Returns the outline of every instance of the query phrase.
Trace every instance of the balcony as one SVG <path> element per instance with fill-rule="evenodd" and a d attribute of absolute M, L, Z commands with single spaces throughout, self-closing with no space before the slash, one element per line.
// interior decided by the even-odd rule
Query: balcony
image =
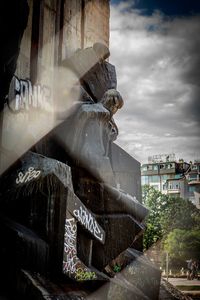
<path fill-rule="evenodd" d="M 158 175 L 159 173 L 158 169 L 159 171 L 158 165 L 153 165 L 145 164 L 147 165 L 143 165 L 141 169 L 141 175 L 145 176 L 145 175 L 149 176 L 150 175 Z"/>
<path fill-rule="evenodd" d="M 176 189 L 169 189 L 167 190 L 167 194 L 180 194 L 180 188 Z"/>
<path fill-rule="evenodd" d="M 200 175 L 196 174 L 194 174 L 190 173 L 190 175 L 189 173 L 187 177 L 188 183 L 189 185 L 198 184 L 200 184 Z"/>

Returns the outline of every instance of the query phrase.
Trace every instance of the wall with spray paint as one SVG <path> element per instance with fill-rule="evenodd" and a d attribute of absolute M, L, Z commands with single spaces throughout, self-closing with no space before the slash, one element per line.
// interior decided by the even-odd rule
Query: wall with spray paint
<path fill-rule="evenodd" d="M 61 65 L 62 61 L 71 56 L 74 51 L 88 47 L 92 45 L 96 42 L 102 42 L 108 46 L 109 40 L 109 0 L 98 1 L 94 0 L 43 0 L 39 1 L 27 0 L 29 8 L 28 22 L 21 41 L 15 76 L 11 83 L 9 93 L 7 99 L 9 106 L 5 106 L 2 121 L 1 174 L 7 165 L 14 161 L 17 156 L 19 157 L 52 129 L 56 125 L 55 120 L 57 117 L 57 109 L 60 104 L 60 99 L 62 99 L 62 110 L 64 110 L 64 106 L 70 106 L 71 102 L 69 91 L 75 81 L 78 82 L 78 77 L 74 78 L 72 72 L 70 73 Z M 20 149 L 17 145 L 19 136 L 22 131 L 24 140 Z M 36 112 L 30 108 L 41 108 Z M 13 111 L 20 114 L 13 116 Z"/>

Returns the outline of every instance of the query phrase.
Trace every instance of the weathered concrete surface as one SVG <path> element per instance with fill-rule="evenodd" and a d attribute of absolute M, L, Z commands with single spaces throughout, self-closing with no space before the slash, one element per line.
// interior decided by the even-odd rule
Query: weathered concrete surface
<path fill-rule="evenodd" d="M 171 284 L 164 279 L 162 279 L 161 282 L 160 291 L 159 300 L 192 300 L 192 298 L 188 296 L 181 292 Z"/>
<path fill-rule="evenodd" d="M 199 286 L 200 288 L 200 280 L 195 279 L 191 280 L 187 280 L 187 278 L 170 278 L 168 279 L 169 283 L 170 283 L 174 286 Z"/>
<path fill-rule="evenodd" d="M 89 47 L 85 49 L 79 49 L 72 55 L 68 58 L 62 61 L 62 67 L 69 68 L 75 72 L 85 90 L 89 93 L 93 100 L 93 101 L 98 102 L 102 99 L 104 93 L 110 89 L 116 89 L 117 85 L 117 81 L 115 67 L 111 64 L 104 60 L 109 57 L 110 53 L 108 48 L 104 44 L 98 43 L 94 43 L 93 47 Z"/>
<path fill-rule="evenodd" d="M 26 0 L 21 1 L 2 1 L 0 5 L 0 10 L 1 14 L 0 16 L 1 38 L 1 44 L 0 67 L 0 110 L 3 109 L 3 104 L 5 99 L 4 99 L 8 92 L 10 82 L 12 78 L 16 69 L 17 60 L 19 55 L 19 48 L 20 44 L 23 34 L 24 30 L 26 27 L 28 19 L 29 9 Z"/>
<path fill-rule="evenodd" d="M 112 142 L 109 156 L 111 161 L 113 172 L 115 177 L 116 185 L 117 183 L 117 188 L 125 191 L 129 194 L 136 198 L 137 200 L 141 201 L 141 184 L 140 180 L 141 176 L 141 171 L 140 164 L 137 160 L 132 157 L 120 147 L 116 144 Z"/>
<path fill-rule="evenodd" d="M 77 256 L 77 222 L 80 224 L 90 237 L 90 239 L 95 239 L 99 242 L 104 244 L 105 240 L 105 232 L 96 220 L 94 215 L 89 211 L 73 192 L 73 188 L 70 167 L 58 161 L 30 152 L 29 152 L 4 175 L 1 181 L 2 192 L 0 206 L 5 217 L 0 217 L 2 242 L 5 246 L 7 255 L 3 258 L 6 260 L 5 269 L 6 274 L 6 264 L 10 268 L 9 256 L 13 256 L 13 264 L 16 264 L 15 268 L 25 268 L 29 270 L 40 272 L 42 274 L 62 272 L 71 278 L 78 278 L 77 281 L 96 279 L 100 278 L 96 272 L 85 265 Z M 18 249 L 16 253 L 12 254 L 12 248 Z"/>
<path fill-rule="evenodd" d="M 192 299 L 200 299 L 200 289 L 198 290 L 190 290 L 190 286 L 196 286 L 200 288 L 200 280 L 195 279 L 191 280 L 187 280 L 187 278 L 169 278 L 169 282 L 178 289 L 179 289 L 179 286 L 184 286 L 185 288 L 185 289 L 182 293 L 188 296 L 192 297 Z M 188 286 L 188 291 L 187 289 Z"/>
<path fill-rule="evenodd" d="M 129 248 L 116 258 L 106 269 L 106 271 L 113 275 L 109 283 L 107 283 L 95 292 L 90 294 L 87 300 L 114 300 L 112 299 L 120 300 L 124 299 L 129 300 L 158 300 L 159 291 L 160 285 L 160 272 L 155 265 L 150 262 L 139 252 L 131 248 Z M 118 266 L 123 266 L 123 270 L 118 273 L 113 272 L 113 268 L 116 264 L 116 262 Z"/>
<path fill-rule="evenodd" d="M 109 19 L 110 11 L 109 0 L 87 0 L 85 1 L 84 12 L 84 47 L 88 47 L 93 45 L 92 44 L 95 42 L 101 42 L 108 46 L 109 42 Z"/>

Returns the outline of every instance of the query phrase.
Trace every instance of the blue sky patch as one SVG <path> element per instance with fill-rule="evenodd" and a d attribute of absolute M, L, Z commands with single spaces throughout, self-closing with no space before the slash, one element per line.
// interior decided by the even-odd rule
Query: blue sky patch
<path fill-rule="evenodd" d="M 111 4 L 118 4 L 121 2 L 133 2 L 133 8 L 138 9 L 143 11 L 140 12 L 144 15 L 151 15 L 157 10 L 161 11 L 164 14 L 170 16 L 184 16 L 191 15 L 200 14 L 200 1 L 198 0 L 143 0 L 129 1 L 111 0 Z"/>

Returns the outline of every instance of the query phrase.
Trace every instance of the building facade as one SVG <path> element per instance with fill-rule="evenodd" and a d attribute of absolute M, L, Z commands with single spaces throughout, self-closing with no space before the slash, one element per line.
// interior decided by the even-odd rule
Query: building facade
<path fill-rule="evenodd" d="M 183 192 L 184 181 L 183 178 L 185 173 L 188 169 L 190 165 L 182 161 L 180 162 L 176 162 L 175 160 L 171 161 L 168 157 L 170 156 L 167 156 L 163 159 L 151 159 L 148 164 L 143 164 L 141 169 L 142 181 L 142 185 L 146 184 L 152 186 L 157 190 L 161 191 L 161 192 L 166 194 L 168 193 L 172 193 L 180 195 L 180 193 L 183 197 L 182 191 Z"/>
<path fill-rule="evenodd" d="M 158 155 L 148 158 L 148 164 L 143 164 L 141 168 L 141 177 L 142 185 L 146 184 L 151 186 L 163 193 L 171 196 L 180 197 L 184 199 L 188 199 L 192 202 L 200 209 L 200 162 L 196 161 L 188 163 L 182 160 L 176 161 L 175 159 L 175 155 L 171 154 L 167 155 Z"/>
<path fill-rule="evenodd" d="M 195 163 L 191 163 L 190 168 L 186 174 L 186 178 L 188 183 L 188 197 L 196 206 L 196 207 L 200 209 L 200 161 L 197 160 L 193 162 Z"/>

